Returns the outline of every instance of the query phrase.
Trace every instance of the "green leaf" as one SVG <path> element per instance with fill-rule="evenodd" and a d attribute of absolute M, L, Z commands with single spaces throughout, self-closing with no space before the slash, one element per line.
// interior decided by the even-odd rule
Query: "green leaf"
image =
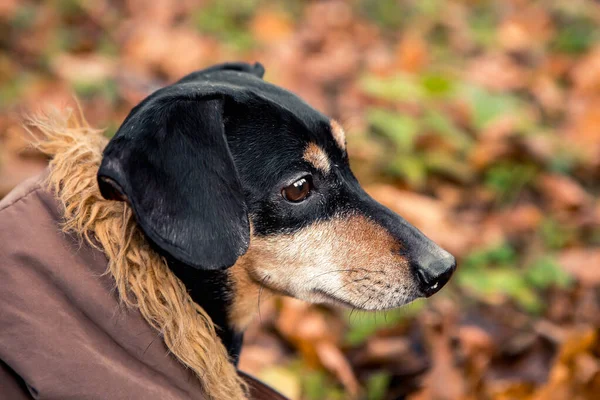
<path fill-rule="evenodd" d="M 463 264 L 465 269 L 477 269 L 486 268 L 489 266 L 503 266 L 516 264 L 517 260 L 517 255 L 514 249 L 506 243 L 501 243 L 501 244 L 483 249 L 475 250 L 466 256 Z"/>
<path fill-rule="evenodd" d="M 513 266 L 507 266 L 498 268 L 475 269 L 460 271 L 457 277 L 459 285 L 467 289 L 482 301 L 486 301 L 495 302 L 499 299 L 510 299 L 516 302 L 529 312 L 536 313 L 542 309 L 542 305 L 535 291 L 523 276 L 522 272 Z"/>
<path fill-rule="evenodd" d="M 517 96 L 510 94 L 506 94 L 492 93 L 478 86 L 467 85 L 462 88 L 460 95 L 469 102 L 472 112 L 474 125 L 476 129 L 481 130 L 485 129 L 489 124 L 495 121 L 499 117 L 507 115 L 518 115 L 523 114 L 523 103 Z"/>
<path fill-rule="evenodd" d="M 24 5 L 20 5 L 12 16 L 10 22 L 11 26 L 17 29 L 21 30 L 25 30 L 29 28 L 33 25 L 36 20 L 37 15 L 39 6 L 36 6 L 32 4 L 26 4 Z"/>
<path fill-rule="evenodd" d="M 427 94 L 433 97 L 444 97 L 454 92 L 455 86 L 451 80 L 445 75 L 437 74 L 427 74 L 421 78 L 421 84 L 425 90 Z"/>
<path fill-rule="evenodd" d="M 433 131 L 441 136 L 450 139 L 453 145 L 462 150 L 465 150 L 471 147 L 473 143 L 473 139 L 465 132 L 457 127 L 455 123 L 445 114 L 438 110 L 431 108 L 426 111 L 422 121 L 425 128 Z"/>
<path fill-rule="evenodd" d="M 567 288 L 573 281 L 572 277 L 565 271 L 560 266 L 554 258 L 550 256 L 542 256 L 534 261 L 526 270 L 525 277 L 531 284 L 537 288 L 543 289 L 555 285 L 562 288 Z"/>
<path fill-rule="evenodd" d="M 546 217 L 540 223 L 538 232 L 546 247 L 553 249 L 562 249 L 575 239 L 576 234 L 576 230 L 572 227 L 558 221 L 551 217 Z"/>
<path fill-rule="evenodd" d="M 386 372 L 377 372 L 370 375 L 366 383 L 367 393 L 367 400 L 384 400 L 391 380 L 390 374 Z"/>
<path fill-rule="evenodd" d="M 460 182 L 465 183 L 473 181 L 474 174 L 467 163 L 460 159 L 446 152 L 438 151 L 433 152 L 429 152 L 424 155 L 424 164 L 426 167 L 428 172 L 434 172 L 447 177 L 451 177 Z"/>
<path fill-rule="evenodd" d="M 407 152 L 413 150 L 415 141 L 419 132 L 419 121 L 413 117 L 390 112 L 382 109 L 371 108 L 367 114 L 367 118 L 371 126 L 386 137 L 392 140 L 396 146 L 400 151 Z"/>
<path fill-rule="evenodd" d="M 500 203 L 509 203 L 514 201 L 523 188 L 532 184 L 538 173 L 538 168 L 532 164 L 521 164 L 504 162 L 493 166 L 486 172 L 484 184 L 494 192 L 497 198 Z"/>
<path fill-rule="evenodd" d="M 345 398 L 342 390 L 335 385 L 325 372 L 317 370 L 310 370 L 305 367 L 301 372 L 302 376 L 303 398 L 310 400 L 341 400 Z"/>
<path fill-rule="evenodd" d="M 427 169 L 424 158 L 417 154 L 410 155 L 405 154 L 397 156 L 390 164 L 390 172 L 394 175 L 402 177 L 412 188 L 420 188 L 425 184 L 427 176 Z"/>
<path fill-rule="evenodd" d="M 398 309 L 391 310 L 381 313 L 376 313 L 365 311 L 347 311 L 348 328 L 345 337 L 345 343 L 351 346 L 357 346 L 361 344 L 380 329 L 386 327 L 394 326 L 416 314 L 424 307 L 425 303 L 423 300 L 416 300 L 410 304 Z"/>
<path fill-rule="evenodd" d="M 18 99 L 22 96 L 26 89 L 34 80 L 34 76 L 27 72 L 23 72 L 25 73 L 18 74 L 15 78 L 7 80 L 7 81 L 0 85 L 0 106 L 10 106 Z"/>
<path fill-rule="evenodd" d="M 395 0 L 379 0 L 375 1 L 369 0 L 361 0 L 359 5 L 364 14 L 378 25 L 386 29 L 393 29 L 395 30 L 401 27 L 404 20 L 408 19 L 404 7 L 402 7 L 402 2 Z"/>
<path fill-rule="evenodd" d="M 192 17 L 196 27 L 200 32 L 214 36 L 239 50 L 244 50 L 252 48 L 255 44 L 254 39 L 247 29 L 247 24 L 258 8 L 259 0 L 214 0 L 209 2 L 205 7 L 198 8 Z"/>
<path fill-rule="evenodd" d="M 73 83 L 73 87 L 77 96 L 84 98 L 88 98 L 97 96 L 101 96 L 107 99 L 109 102 L 114 103 L 118 98 L 118 86 L 114 79 L 105 79 L 97 81 L 87 80 L 80 80 Z"/>
<path fill-rule="evenodd" d="M 381 78 L 371 75 L 364 76 L 360 81 L 361 88 L 369 95 L 391 101 L 407 101 L 418 102 L 425 98 L 425 92 L 424 87 L 417 82 L 414 77 L 406 74 L 399 74 L 388 78 Z"/>
<path fill-rule="evenodd" d="M 550 48 L 555 51 L 572 54 L 580 54 L 589 50 L 599 39 L 598 25 L 593 19 L 586 15 L 578 15 L 570 16 L 562 15 L 562 23 L 550 44 Z"/>

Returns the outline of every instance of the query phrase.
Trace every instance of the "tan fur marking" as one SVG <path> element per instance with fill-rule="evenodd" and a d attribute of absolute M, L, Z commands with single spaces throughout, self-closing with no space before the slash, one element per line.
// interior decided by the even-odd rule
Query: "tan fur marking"
<path fill-rule="evenodd" d="M 313 302 L 335 302 L 317 291 L 324 291 L 356 307 L 366 309 L 382 309 L 396 307 L 405 303 L 414 290 L 407 260 L 398 254 L 399 245 L 384 228 L 361 215 L 337 217 L 329 221 L 318 222 L 293 234 L 264 237 L 252 236 L 249 250 L 230 270 L 235 283 L 236 293 L 230 316 L 231 321 L 240 329 L 244 328 L 257 312 L 259 293 L 262 300 L 274 293 L 285 293 L 301 299 Z"/>
<path fill-rule="evenodd" d="M 138 309 L 148 324 L 160 332 L 170 352 L 182 363 L 196 373 L 210 399 L 246 399 L 246 386 L 238 376 L 234 367 L 229 361 L 226 350 L 217 335 L 212 321 L 205 311 L 192 300 L 182 282 L 171 272 L 164 259 L 151 249 L 137 225 L 131 209 L 126 203 L 104 200 L 100 194 L 95 178 L 107 140 L 101 133 L 89 127 L 82 115 L 74 116 L 52 115 L 44 118 L 31 118 L 28 125 L 44 133 L 44 138 L 35 143 L 40 150 L 51 156 L 49 185 L 64 206 L 65 223 L 62 229 L 77 233 L 91 245 L 104 251 L 108 259 L 107 273 L 113 276 L 120 299 L 127 307 Z"/>
<path fill-rule="evenodd" d="M 343 129 L 340 124 L 336 121 L 335 120 L 331 120 L 331 124 L 330 122 L 332 134 L 336 142 L 340 149 L 345 150 L 346 148 L 346 144 L 345 133 Z"/>
<path fill-rule="evenodd" d="M 305 150 L 303 155 L 303 159 L 313 165 L 315 168 L 320 170 L 325 173 L 329 173 L 331 166 L 329 158 L 325 152 L 321 147 L 314 143 L 309 143 Z"/>
<path fill-rule="evenodd" d="M 243 256 L 230 270 L 230 275 L 233 279 L 234 285 L 234 302 L 229 313 L 229 321 L 238 331 L 244 331 L 251 323 L 259 311 L 260 304 L 269 300 L 276 292 L 266 287 L 261 287 L 259 283 L 249 275 L 251 268 L 249 264 L 251 257 Z"/>

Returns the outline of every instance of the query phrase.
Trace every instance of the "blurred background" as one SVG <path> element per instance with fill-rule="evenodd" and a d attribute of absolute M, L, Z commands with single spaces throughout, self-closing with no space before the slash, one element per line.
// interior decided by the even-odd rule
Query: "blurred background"
<path fill-rule="evenodd" d="M 192 71 L 218 62 L 236 60 L 259 61 L 266 66 L 266 79 L 295 92 L 319 110 L 340 121 L 346 130 L 351 163 L 360 181 L 374 197 L 403 216 L 458 257 L 460 267 L 450 285 L 432 298 L 389 312 L 369 313 L 313 306 L 287 298 L 263 300 L 259 320 L 248 332 L 240 366 L 295 399 L 394 399 L 406 394 L 410 400 L 443 399 L 600 399 L 600 200 L 600 4 L 594 1 L 456 0 L 354 0 L 350 1 L 184 0 L 1 0 L 0 11 L 0 197 L 25 178 L 43 170 L 47 160 L 28 147 L 20 122 L 22 112 L 73 106 L 73 94 L 79 99 L 90 122 L 112 136 L 130 109 L 152 91 Z"/>

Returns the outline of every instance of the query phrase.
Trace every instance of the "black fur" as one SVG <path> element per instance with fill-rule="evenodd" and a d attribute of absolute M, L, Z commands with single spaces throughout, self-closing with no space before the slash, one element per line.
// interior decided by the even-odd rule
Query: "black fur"
<path fill-rule="evenodd" d="M 162 102 L 159 96 L 156 102 L 149 102 L 143 107 L 134 109 L 105 150 L 99 173 L 99 186 L 104 196 L 111 196 L 106 180 L 112 181 L 111 189 L 117 187 L 130 202 L 140 226 L 154 244 L 177 259 L 193 267 L 207 269 L 217 269 L 231 266 L 246 251 L 249 241 L 249 226 L 246 206 L 237 172 L 225 138 L 222 114 L 222 100 L 208 97 L 196 100 L 185 98 Z"/>
<path fill-rule="evenodd" d="M 188 266 L 167 256 L 169 267 L 181 281 L 184 282 L 193 300 L 202 306 L 206 313 L 211 316 L 213 323 L 218 327 L 217 332 L 221 340 L 227 349 L 232 362 L 237 365 L 241 350 L 243 338 L 243 333 L 230 328 L 227 320 L 228 310 L 232 303 L 234 294 L 230 288 L 231 287 L 228 276 L 226 271 L 220 270 L 199 270 Z"/>
<path fill-rule="evenodd" d="M 423 293 L 428 296 L 433 291 L 422 266 L 433 263 L 423 259 L 435 245 L 399 216 L 374 201 L 363 191 L 350 169 L 346 152 L 338 147 L 331 133 L 330 120 L 291 93 L 261 80 L 265 69 L 259 64 L 230 63 L 216 66 L 190 74 L 174 84 L 157 91 L 133 109 L 107 147 L 98 175 L 100 188 L 104 197 L 129 201 L 141 228 L 158 250 L 169 257 L 171 268 L 185 284 L 194 300 L 200 304 L 221 328 L 219 332 L 233 359 L 237 361 L 242 335 L 228 326 L 227 311 L 232 302 L 231 282 L 223 269 L 232 266 L 249 246 L 249 215 L 257 236 L 291 233 L 318 221 L 352 213 L 364 215 L 384 228 L 403 245 L 402 252 L 421 273 L 416 277 L 423 280 Z M 314 188 L 307 201 L 296 204 L 285 201 L 280 190 L 306 174 L 312 177 Z M 326 151 L 332 166 L 330 174 L 324 174 L 302 158 L 306 147 L 311 141 Z M 435 271 L 447 273 L 455 268 L 445 263 L 443 271 L 439 265 Z"/>

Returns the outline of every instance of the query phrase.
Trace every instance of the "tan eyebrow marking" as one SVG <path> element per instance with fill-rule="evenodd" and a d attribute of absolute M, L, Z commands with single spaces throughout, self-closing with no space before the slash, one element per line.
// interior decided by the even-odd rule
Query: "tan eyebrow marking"
<path fill-rule="evenodd" d="M 340 149 L 345 150 L 346 148 L 346 144 L 345 133 L 343 129 L 340 124 L 336 121 L 332 119 L 330 123 L 332 134 L 336 142 Z"/>
<path fill-rule="evenodd" d="M 306 148 L 303 155 L 303 159 L 313 165 L 315 168 L 327 173 L 331 170 L 331 164 L 329 158 L 325 152 L 321 147 L 316 144 L 311 142 Z"/>

